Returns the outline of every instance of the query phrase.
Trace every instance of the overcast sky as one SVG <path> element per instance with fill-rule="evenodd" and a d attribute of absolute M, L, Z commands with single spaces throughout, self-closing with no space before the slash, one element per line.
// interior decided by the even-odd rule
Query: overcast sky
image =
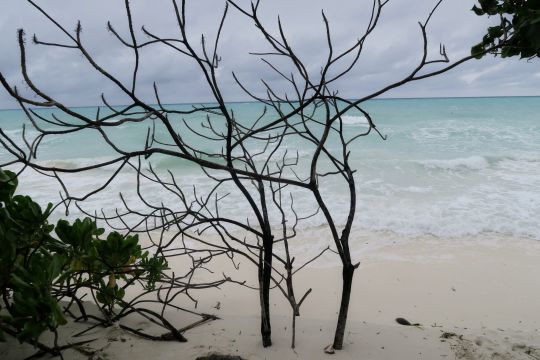
<path fill-rule="evenodd" d="M 121 104 L 127 101 L 108 80 L 91 69 L 80 54 L 71 49 L 59 49 L 33 45 L 30 40 L 34 32 L 43 41 L 69 43 L 69 39 L 24 0 L 2 0 L 3 10 L 0 14 L 0 70 L 11 83 L 25 89 L 20 74 L 16 30 L 23 27 L 27 35 L 29 73 L 39 87 L 70 106 L 99 104 L 102 91 L 112 103 Z M 378 27 L 366 44 L 363 56 L 354 71 L 336 86 L 342 95 L 351 98 L 362 96 L 401 78 L 415 67 L 421 55 L 421 38 L 417 21 L 426 18 L 435 0 L 391 0 L 384 10 Z M 323 8 L 329 20 L 336 49 L 344 49 L 359 37 L 366 26 L 371 0 L 260 0 L 263 23 L 275 32 L 278 13 L 291 44 L 307 65 L 310 72 L 316 74 L 327 53 L 326 42 L 321 13 Z M 386 94 L 387 97 L 502 96 L 540 95 L 540 62 L 488 57 L 480 61 L 474 60 L 442 76 L 410 84 Z M 39 0 L 39 4 L 64 26 L 73 31 L 78 18 L 82 21 L 84 43 L 99 64 L 128 83 L 133 63 L 132 53 L 120 44 L 105 28 L 109 19 L 122 35 L 127 35 L 127 22 L 122 0 Z M 254 93 L 263 90 L 259 78 L 279 84 L 278 77 L 255 56 L 249 55 L 249 51 L 264 51 L 268 49 L 254 25 L 234 10 L 230 8 L 219 52 L 223 60 L 219 72 L 220 85 L 227 101 L 248 100 L 231 76 L 232 70 Z M 163 103 L 178 103 L 212 101 L 211 96 L 194 62 L 160 45 L 143 50 L 137 94 L 153 103 L 152 85 L 154 81 L 159 85 Z M 480 40 L 491 20 L 478 17 L 470 11 L 473 0 L 446 0 L 437 11 L 428 29 L 432 56 L 436 57 L 439 43 L 445 44 L 451 61 L 467 55 L 471 46 Z M 137 30 L 143 25 L 154 33 L 167 37 L 178 36 L 170 0 L 133 0 L 133 16 Z M 192 42 L 198 46 L 201 33 L 212 40 L 218 26 L 219 16 L 224 7 L 224 0 L 188 0 L 187 28 Z M 0 87 L 0 108 L 18 107 Z M 136 36 L 143 41 L 146 37 L 139 30 Z"/>

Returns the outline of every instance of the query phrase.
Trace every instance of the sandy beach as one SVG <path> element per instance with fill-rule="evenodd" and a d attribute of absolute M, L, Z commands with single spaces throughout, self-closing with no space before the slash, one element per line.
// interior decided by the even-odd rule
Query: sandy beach
<path fill-rule="evenodd" d="M 455 239 L 421 238 L 387 244 L 362 253 L 362 261 L 355 278 L 344 349 L 333 355 L 324 354 L 323 350 L 332 340 L 339 297 L 340 269 L 335 266 L 324 266 L 324 258 L 298 274 L 295 281 L 299 295 L 309 288 L 314 289 L 302 307 L 297 323 L 296 349 L 291 349 L 291 322 L 290 309 L 279 291 L 272 292 L 273 347 L 264 349 L 259 340 L 258 299 L 255 291 L 229 283 L 219 290 L 197 293 L 199 302 L 196 310 L 217 315 L 221 318 L 185 332 L 188 343 L 156 342 L 144 340 L 117 328 L 99 329 L 88 333 L 86 338 L 95 340 L 74 350 L 66 350 L 65 359 L 195 359 L 199 356 L 215 353 L 236 355 L 249 359 L 410 359 L 540 359 L 540 288 L 537 284 L 540 273 L 540 244 L 535 240 L 486 236 L 474 239 Z M 12 342 L 0 345 L 0 358 L 5 359 L 20 359 L 32 354 L 33 349 Z M 242 263 L 239 271 L 226 274 L 253 283 L 255 273 Z M 168 313 L 174 324 L 187 324 L 191 319 L 180 313 Z M 127 319 L 132 325 L 147 330 L 153 326 L 145 320 L 132 317 Z M 88 325 L 70 324 L 61 329 L 63 334 L 73 334 Z M 400 316 L 420 326 L 402 326 L 395 321 Z M 216 262 L 215 269 L 225 270 L 228 265 Z"/>

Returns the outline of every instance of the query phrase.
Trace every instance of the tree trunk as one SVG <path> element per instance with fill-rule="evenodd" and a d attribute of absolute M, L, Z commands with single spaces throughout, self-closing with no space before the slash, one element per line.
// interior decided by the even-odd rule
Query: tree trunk
<path fill-rule="evenodd" d="M 261 287 L 259 291 L 260 295 L 261 317 L 261 334 L 264 348 L 272 345 L 271 337 L 270 308 L 269 298 L 272 267 L 272 257 L 273 239 L 271 238 L 264 242 L 264 258 L 259 269 L 259 282 Z"/>
<path fill-rule="evenodd" d="M 352 282 L 355 268 L 351 265 L 347 265 L 349 266 L 344 266 L 342 275 L 343 279 L 341 302 L 340 307 L 334 341 L 333 348 L 337 350 L 341 350 L 343 346 L 344 337 L 347 319 L 350 300 L 351 291 L 352 287 Z"/>

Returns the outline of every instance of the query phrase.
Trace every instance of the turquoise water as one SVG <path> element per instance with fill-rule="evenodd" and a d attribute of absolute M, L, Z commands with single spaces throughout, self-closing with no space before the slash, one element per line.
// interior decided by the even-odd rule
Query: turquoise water
<path fill-rule="evenodd" d="M 441 237 L 472 235 L 490 232 L 540 239 L 540 105 L 540 97 L 503 98 L 390 99 L 370 101 L 366 106 L 378 128 L 388 139 L 384 141 L 374 133 L 353 143 L 351 162 L 357 170 L 358 204 L 356 228 L 368 231 L 385 231 L 416 236 L 429 234 Z M 66 167 L 90 163 L 111 157 L 111 151 L 92 129 L 69 137 L 52 137 L 44 139 L 38 154 L 38 162 Z M 172 170 L 181 185 L 187 187 L 197 184 L 202 194 L 212 187 L 212 182 L 193 164 L 156 156 L 150 160 L 158 171 Z M 133 172 L 126 171 L 107 190 L 90 198 L 85 208 L 111 211 L 118 206 L 118 192 L 131 193 L 135 186 Z M 22 189 L 43 202 L 59 200 L 59 187 L 54 181 L 25 171 L 21 179 Z M 108 134 L 126 150 L 140 149 L 144 145 L 147 124 L 125 125 Z M 338 221 L 343 221 L 348 200 L 343 185 L 333 178 L 320 183 Z M 78 195 L 104 182 L 108 173 L 104 170 L 86 174 L 67 175 L 66 184 Z M 20 110 L 2 110 L 0 114 L 0 126 L 4 132 L 20 142 L 22 122 L 28 122 Z M 231 192 L 221 207 L 242 220 L 251 216 L 241 198 L 232 188 L 223 188 L 224 193 Z M 298 174 L 307 173 L 307 161 L 313 149 L 307 143 L 291 142 L 284 145 L 290 155 L 298 152 L 300 158 Z M 229 104 L 236 116 L 247 124 L 259 115 L 261 107 L 253 103 Z M 350 113 L 344 119 L 347 133 L 351 135 L 366 128 L 365 120 L 359 113 Z M 293 190 L 297 211 L 307 214 L 313 210 L 314 204 L 309 194 Z M 199 148 L 211 150 L 216 144 L 198 139 L 187 131 L 177 118 L 178 130 L 186 140 Z M 152 201 L 174 203 L 171 194 L 150 186 Z M 323 224 L 322 218 L 316 217 L 303 222 L 302 226 L 311 227 Z M 186 118 L 190 123 L 198 124 L 205 119 L 203 115 Z M 77 110 L 90 116 L 96 114 L 96 108 L 82 108 Z M 0 160 L 7 161 L 10 155 L 1 148 Z M 338 149 L 336 139 L 330 139 L 329 148 Z M 192 105 L 174 105 L 179 109 L 187 109 Z M 280 221 L 276 213 L 272 213 L 277 227 Z M 44 117 L 51 110 L 39 110 Z M 36 133 L 26 129 L 30 137 Z"/>

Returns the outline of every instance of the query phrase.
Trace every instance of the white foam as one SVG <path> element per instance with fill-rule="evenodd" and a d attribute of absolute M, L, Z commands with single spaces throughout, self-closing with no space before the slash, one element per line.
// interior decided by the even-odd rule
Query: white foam
<path fill-rule="evenodd" d="M 348 125 L 355 126 L 353 125 L 360 126 L 364 126 L 369 125 L 369 123 L 365 116 L 356 116 L 346 115 L 341 117 L 343 124 Z"/>
<path fill-rule="evenodd" d="M 39 161 L 39 165 L 50 167 L 52 167 L 69 170 L 85 167 L 91 166 L 109 161 L 114 159 L 114 157 L 96 157 L 92 158 L 84 158 L 62 159 L 54 159 Z"/>
<path fill-rule="evenodd" d="M 412 186 L 408 186 L 410 187 L 406 187 L 402 190 L 409 192 L 414 193 L 424 194 L 422 193 L 428 193 L 432 191 L 431 187 L 424 187 Z"/>
<path fill-rule="evenodd" d="M 366 137 L 353 148 L 351 162 L 357 169 L 358 196 L 355 229 L 364 232 L 389 232 L 400 235 L 425 236 L 430 234 L 444 238 L 480 234 L 487 232 L 533 237 L 540 240 L 540 226 L 537 219 L 540 212 L 540 132 L 535 122 L 522 125 L 513 119 L 498 118 L 489 119 L 480 117 L 450 119 L 447 115 L 417 116 L 401 119 L 401 113 L 393 112 L 385 120 L 385 132 L 392 135 L 391 142 L 375 142 Z M 156 169 L 168 179 L 164 169 L 171 169 L 188 197 L 192 196 L 193 183 L 197 185 L 197 196 L 204 196 L 216 184 L 202 174 L 198 167 L 183 161 L 158 156 L 150 158 Z M 84 207 L 89 210 L 104 208 L 109 213 L 122 205 L 117 195 L 122 191 L 129 202 L 137 203 L 136 183 L 133 171 L 127 170 L 103 192 L 92 197 Z M 320 187 L 337 223 L 342 225 L 346 219 L 349 202 L 347 188 L 330 176 L 321 179 Z M 243 221 L 247 218 L 253 219 L 253 215 L 244 197 L 232 183 L 227 183 L 219 190 L 219 196 L 231 193 L 223 202 L 221 213 Z M 70 190 L 82 194 L 104 183 L 114 166 L 82 174 L 63 175 Z M 291 163 L 299 154 L 297 174 L 303 178 L 309 170 L 308 162 L 314 146 L 290 141 L 288 137 L 274 156 L 277 162 L 286 153 Z M 80 156 L 84 153 L 85 158 L 46 160 L 43 164 L 68 169 L 95 164 L 112 158 L 92 158 L 92 148 L 69 148 L 74 142 L 66 142 L 63 155 Z M 59 200 L 57 184 L 50 184 L 33 175 L 21 179 L 21 189 L 45 202 Z M 294 191 L 295 208 L 300 216 L 311 214 L 316 207 L 311 193 L 289 186 L 284 191 Z M 146 184 L 148 196 L 153 203 L 173 207 L 178 206 L 178 201 L 171 193 L 156 186 Z M 352 130 L 362 131 L 369 121 L 359 114 L 342 116 L 342 122 Z M 325 218 L 320 214 L 299 224 L 299 228 L 314 228 L 325 224 Z M 307 247 L 315 247 L 328 240 L 313 234 Z M 270 218 L 278 230 L 281 219 L 275 209 L 270 209 Z M 135 129 L 121 139 L 130 144 L 138 139 Z M 340 145 L 333 139 L 329 139 L 327 145 L 330 150 Z M 9 134 L 20 139 L 20 130 L 7 130 Z M 258 143 L 249 143 L 250 150 L 257 152 Z M 264 155 L 255 159 L 256 165 L 260 167 Z M 324 172 L 326 163 L 322 162 L 319 171 Z M 223 176 L 223 172 L 214 171 L 213 175 Z M 44 148 L 42 154 L 51 156 Z M 54 150 L 60 150 L 63 144 Z"/>
<path fill-rule="evenodd" d="M 487 168 L 489 164 L 488 160 L 482 156 L 472 156 L 468 157 L 449 159 L 425 160 L 419 161 L 417 162 L 427 169 L 457 170 L 478 170 Z"/>

